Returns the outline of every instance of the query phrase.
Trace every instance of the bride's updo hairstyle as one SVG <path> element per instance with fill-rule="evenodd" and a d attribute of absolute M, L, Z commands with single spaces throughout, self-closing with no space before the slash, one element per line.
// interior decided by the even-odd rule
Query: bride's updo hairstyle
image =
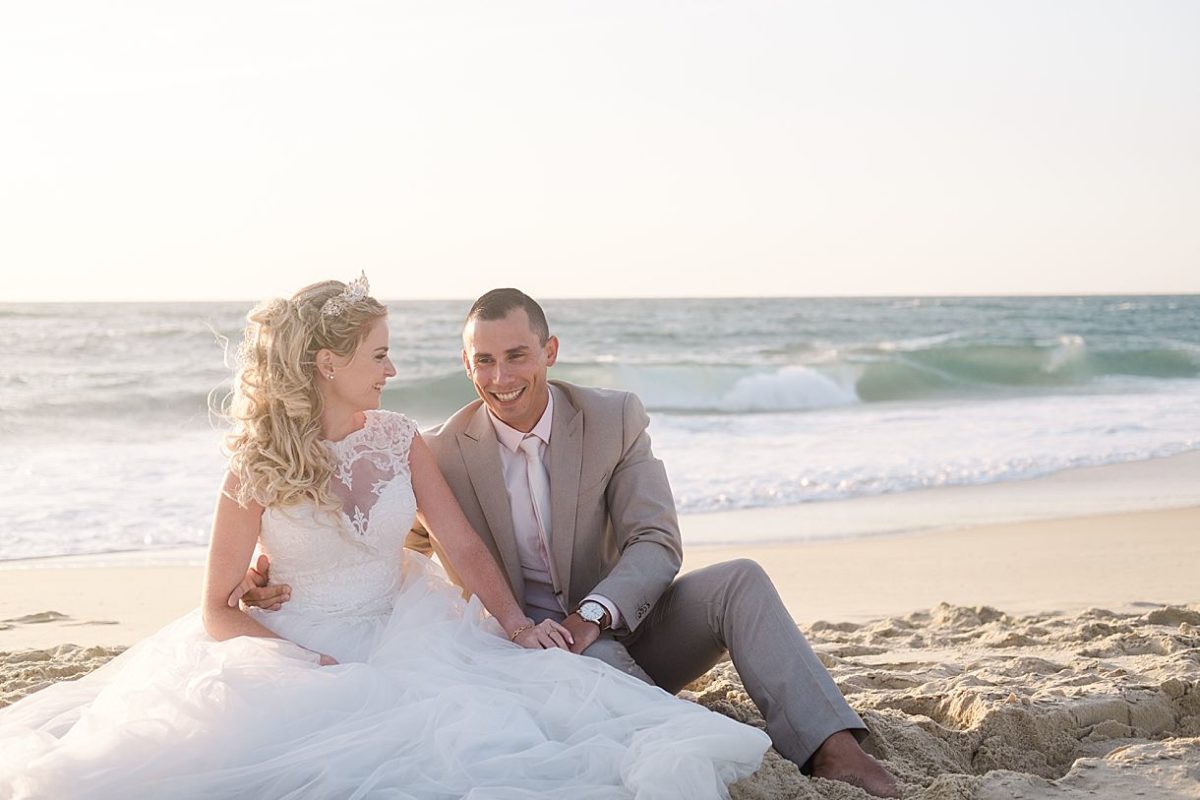
<path fill-rule="evenodd" d="M 325 348 L 344 358 L 352 357 L 373 322 L 387 315 L 385 306 L 366 294 L 366 282 L 364 277 L 350 286 L 338 281 L 319 282 L 299 290 L 289 299 L 265 300 L 249 312 L 232 393 L 225 413 L 235 427 L 225 440 L 230 453 L 230 471 L 238 481 L 234 498 L 243 507 L 253 501 L 266 506 L 292 504 L 307 498 L 326 508 L 340 505 L 327 488 L 334 468 L 329 454 L 320 442 L 323 401 L 317 387 L 316 353 Z"/>

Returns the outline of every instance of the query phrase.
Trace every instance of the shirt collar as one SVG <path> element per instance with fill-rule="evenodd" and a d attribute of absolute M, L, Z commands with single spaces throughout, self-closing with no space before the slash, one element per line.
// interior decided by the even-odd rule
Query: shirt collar
<path fill-rule="evenodd" d="M 498 418 L 488 408 L 488 416 L 493 426 L 499 442 L 511 452 L 516 453 L 522 441 L 528 436 L 535 436 L 548 446 L 549 444 L 552 426 L 554 402 L 553 392 L 548 390 L 548 402 L 542 416 L 532 430 L 527 434 L 509 426 Z"/>

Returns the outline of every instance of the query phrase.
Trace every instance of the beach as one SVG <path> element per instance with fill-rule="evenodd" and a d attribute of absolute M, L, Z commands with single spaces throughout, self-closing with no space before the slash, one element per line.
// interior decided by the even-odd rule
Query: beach
<path fill-rule="evenodd" d="M 895 775 L 907 800 L 1200 800 L 1200 156 L 1200 3 L 499 3 L 239 4 L 236 17 L 196 4 L 12 4 L 0 32 L 10 125 L 0 319 L 0 800 L 62 795 L 171 797 L 200 791 L 263 800 L 392 794 L 588 796 L 578 776 L 626 783 L 640 800 L 706 800 L 728 778 L 734 800 L 864 800 L 865 790 L 809 776 L 771 748 L 757 770 L 736 744 L 764 739 L 697 707 L 766 729 L 741 677 L 770 711 L 780 745 L 798 759 L 821 744 L 823 708 L 845 711 L 825 680 L 814 702 L 794 702 L 814 654 L 796 660 L 788 613 L 869 733 L 861 745 Z M 631 648 L 656 677 L 687 667 L 689 652 L 735 650 L 662 705 L 686 722 L 655 744 L 641 698 L 621 707 L 623 677 L 573 655 L 517 651 L 468 603 L 469 626 L 425 557 L 398 553 L 413 508 L 520 642 L 530 636 L 513 620 L 430 459 L 531 615 L 596 599 L 650 645 Z M 215 571 L 232 584 L 253 541 L 295 590 L 289 612 L 217 613 L 198 613 L 211 541 Z M 870 774 L 844 734 L 813 760 L 818 772 Z M 661 595 L 676 563 L 675 510 L 689 588 Z M 328 517 L 287 519 L 295 500 L 328 506 Z M 124 679 L 131 702 L 102 689 L 106 675 Z"/>
<path fill-rule="evenodd" d="M 1155 477 L 1200 487 L 1200 459 L 1187 456 L 1064 473 L 1036 480 L 860 500 L 845 508 L 772 508 L 683 516 L 684 541 L 705 541 L 715 527 L 760 532 L 762 540 L 736 546 L 688 546 L 684 570 L 732 558 L 754 558 L 768 570 L 788 608 L 871 731 L 873 751 L 899 776 L 911 798 L 1104 797 L 1200 798 L 1200 505 L 1170 492 L 1145 493 Z M 6 704 L 50 682 L 82 675 L 198 603 L 203 551 L 191 549 L 171 554 L 92 555 L 7 562 L 0 574 L 0 701 Z M 945 513 L 944 523 L 903 533 L 777 542 L 771 534 L 813 522 L 812 513 L 846 518 L 884 513 L 889 505 L 898 520 L 917 507 Z M 734 787 L 735 798 L 865 798 L 849 786 L 806 778 L 772 752 L 759 772 Z M 684 696 L 755 725 L 762 723 L 731 665 L 725 662 L 688 688 Z M 984 505 L 1022 510 L 1023 520 L 963 524 Z M 1086 514 L 1072 498 L 1094 494 L 1094 508 L 1109 508 L 1122 485 L 1128 491 L 1115 512 Z M 1062 498 L 1065 513 L 1056 515 L 1030 498 Z"/>
<path fill-rule="evenodd" d="M 192 741 L 213 737 L 234 781 L 301 781 L 350 776 L 358 794 L 411 791 L 432 756 L 454 755 L 448 774 L 495 800 L 483 770 L 517 776 L 514 794 L 560 779 L 552 758 L 628 780 L 669 774 L 667 799 L 705 800 L 705 790 L 683 791 L 693 747 L 666 774 L 640 735 L 616 749 L 586 734 L 558 676 L 547 694 L 524 683 L 564 654 L 518 654 L 520 696 L 567 715 L 549 759 L 540 738 L 552 723 L 467 691 L 435 697 L 428 731 L 413 725 L 417 700 L 357 704 L 375 718 L 335 738 L 324 723 L 351 705 L 297 687 L 309 679 L 344 694 L 355 672 L 389 696 L 438 682 L 387 680 L 361 665 L 285 678 L 277 658 L 241 693 L 251 656 L 198 669 L 226 651 L 293 650 L 265 639 L 195 643 L 200 659 L 147 659 L 149 678 L 128 670 L 136 711 L 161 676 L 164 696 L 209 710 L 250 709 L 239 727 L 186 712 L 176 728 L 152 713 L 105 730 L 105 701 L 54 730 L 15 735 L 22 699 L 63 697 L 174 621 L 196 624 L 215 507 L 226 485 L 269 506 L 329 487 L 345 511 L 291 539 L 241 513 L 222 514 L 214 552 L 234 574 L 256 535 L 297 590 L 290 610 L 269 627 L 324 652 L 323 643 L 284 626 L 291 615 L 371 651 L 425 659 L 420 676 L 450 676 L 458 662 L 407 638 L 357 633 L 364 616 L 441 620 L 383 582 L 427 564 L 380 553 L 408 523 L 370 523 L 379 499 L 420 495 L 420 513 L 453 546 L 453 509 L 417 460 L 402 480 L 409 428 L 441 432 L 432 449 L 454 494 L 530 607 L 616 595 L 622 620 L 641 621 L 667 658 L 705 638 L 663 619 L 677 608 L 720 622 L 741 663 L 722 660 L 680 692 L 681 700 L 765 728 L 739 676 L 771 698 L 802 669 L 754 661 L 792 630 L 755 570 L 665 599 L 652 513 L 679 512 L 684 574 L 741 558 L 761 564 L 795 623 L 871 734 L 863 744 L 895 774 L 908 800 L 1200 800 L 1200 123 L 1200 3 L 500 3 L 238 4 L 236 16 L 198 4 L 13 3 L 0 29 L 9 122 L 0 264 L 0 721 L 0 800 L 35 768 L 96 795 L 105 770 L 131 796 L 155 794 L 118 752 L 190 790 L 164 730 Z M 730 788 L 735 800 L 864 800 L 862 789 L 809 777 L 771 749 L 759 769 Z M 523 482 L 517 459 L 469 409 L 482 399 L 497 421 L 534 436 Z M 345 442 L 374 407 L 400 415 L 387 448 Z M 498 286 L 525 291 L 544 310 L 519 329 Z M 783 728 L 810 732 L 819 709 L 766 703 Z M 541 413 L 543 379 L 583 398 Z M 359 545 L 363 579 L 339 569 L 341 544 Z M 458 709 L 495 707 L 505 722 L 474 722 Z M 495 667 L 452 685 L 501 683 Z M 259 794 L 315 797 L 313 784 Z"/>

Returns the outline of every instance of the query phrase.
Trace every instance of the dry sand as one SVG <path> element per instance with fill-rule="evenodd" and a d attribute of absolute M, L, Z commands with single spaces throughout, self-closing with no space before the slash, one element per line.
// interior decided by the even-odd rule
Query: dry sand
<path fill-rule="evenodd" d="M 685 570 L 733 557 L 754 557 L 768 569 L 787 604 L 849 700 L 872 730 L 871 747 L 900 780 L 912 800 L 998 800 L 1002 798 L 1104 798 L 1108 800 L 1200 798 L 1200 507 L 979 526 L 968 529 L 779 545 L 689 548 Z M 102 565 L 103 560 L 80 558 L 7 565 L 0 573 L 0 706 L 47 685 L 84 674 L 197 603 L 200 566 Z M 848 785 L 807 778 L 771 750 L 761 770 L 732 789 L 739 799 L 864 798 L 866 794 Z M 709 707 L 756 725 L 762 722 L 729 662 L 696 681 L 685 694 Z M 737 512 L 690 522 L 751 530 L 763 516 Z"/>
<path fill-rule="evenodd" d="M 1078 613 L 1011 616 L 993 608 L 940 605 L 930 610 L 861 624 L 820 621 L 804 627 L 821 658 L 872 732 L 872 752 L 886 762 L 912 800 L 991 800 L 995 798 L 1200 798 L 1200 605 L 1159 607 L 1140 614 L 1120 614 L 1098 609 Z M 773 754 L 756 774 L 733 788 L 738 800 L 796 798 L 863 798 L 861 790 L 818 779 L 805 779 L 792 764 Z M 699 702 L 752 724 L 762 723 L 730 663 L 717 668 L 690 687 Z"/>
<path fill-rule="evenodd" d="M 993 608 L 940 605 L 931 610 L 864 623 L 819 621 L 804 627 L 818 654 L 872 732 L 869 748 L 899 778 L 909 800 L 998 800 L 1005 798 L 1087 798 L 1168 800 L 1200 797 L 1200 605 L 1159 607 L 1136 615 L 1095 609 L 1076 614 L 1007 615 Z M 0 707 L 54 681 L 75 678 L 104 663 L 124 648 L 65 646 L 0 654 Z M 771 749 L 760 770 L 732 788 L 734 800 L 860 800 L 868 795 L 848 785 L 807 777 Z M 746 694 L 733 665 L 726 661 L 692 684 L 682 695 L 744 722 L 762 727 L 762 718 Z"/>

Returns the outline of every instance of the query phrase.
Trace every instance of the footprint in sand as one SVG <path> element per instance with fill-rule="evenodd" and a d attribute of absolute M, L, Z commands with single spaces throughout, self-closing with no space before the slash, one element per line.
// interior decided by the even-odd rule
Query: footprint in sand
<path fill-rule="evenodd" d="M 70 616 L 54 611 L 46 611 L 0 621 L 0 624 L 4 624 L 8 627 L 20 624 L 37 624 L 61 621 L 70 619 Z"/>
<path fill-rule="evenodd" d="M 6 630 L 11 629 L 17 625 L 28 624 L 40 624 L 54 622 L 63 622 L 65 627 L 70 627 L 100 625 L 119 625 L 117 620 L 98 620 L 68 621 L 72 617 L 55 611 L 46 611 L 0 621 L 0 630 Z"/>

